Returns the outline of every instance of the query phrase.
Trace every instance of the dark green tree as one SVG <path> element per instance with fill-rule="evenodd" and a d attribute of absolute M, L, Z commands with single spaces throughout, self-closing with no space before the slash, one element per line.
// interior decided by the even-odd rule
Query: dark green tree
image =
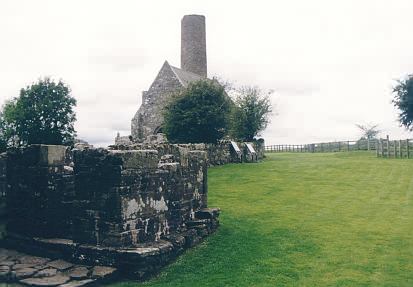
<path fill-rule="evenodd" d="M 15 123 L 5 120 L 11 118 L 14 112 L 15 106 L 15 100 L 8 100 L 3 106 L 0 112 L 0 152 L 4 152 L 8 147 L 17 146 L 19 145 L 19 141 L 16 135 Z"/>
<path fill-rule="evenodd" d="M 180 91 L 165 108 L 163 130 L 170 142 L 175 143 L 215 143 L 221 139 L 227 134 L 229 123 L 229 114 L 231 107 L 231 101 L 224 89 L 217 81 L 201 80 L 190 84 L 187 88 Z"/>
<path fill-rule="evenodd" d="M 7 147 L 9 146 L 8 142 L 7 129 L 7 124 L 4 120 L 4 116 L 2 111 L 0 114 L 0 153 L 6 151 Z"/>
<path fill-rule="evenodd" d="M 270 97 L 273 92 L 264 93 L 263 91 L 256 87 L 243 87 L 243 88 L 236 90 L 235 105 L 232 112 L 231 129 L 231 135 L 236 139 L 244 141 L 252 141 L 262 131 L 266 128 L 269 122 L 269 116 L 272 111 Z"/>
<path fill-rule="evenodd" d="M 74 123 L 76 119 L 74 108 L 76 104 L 76 100 L 70 95 L 71 92 L 69 87 L 60 80 L 57 84 L 49 78 L 44 78 L 33 84 L 22 89 L 19 96 L 5 104 L 1 113 L 1 122 L 0 126 L 1 138 L 6 142 L 8 146 L 17 146 L 31 144 L 61 144 L 68 145 L 73 144 L 74 138 L 76 134 L 74 128 Z"/>
<path fill-rule="evenodd" d="M 409 75 L 405 78 L 400 80 L 399 79 L 397 85 L 393 89 L 394 97 L 392 101 L 394 105 L 399 111 L 399 121 L 401 125 L 405 126 L 408 130 L 413 131 L 413 75 Z"/>

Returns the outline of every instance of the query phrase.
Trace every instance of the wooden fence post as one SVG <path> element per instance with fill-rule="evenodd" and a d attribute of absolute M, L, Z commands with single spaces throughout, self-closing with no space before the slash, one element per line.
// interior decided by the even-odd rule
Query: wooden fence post
<path fill-rule="evenodd" d="M 399 140 L 399 157 L 402 158 L 403 158 L 402 149 L 402 142 L 403 141 Z"/>
<path fill-rule="evenodd" d="M 379 143 L 376 139 L 375 145 L 376 151 L 376 156 L 379 157 Z"/>
<path fill-rule="evenodd" d="M 367 150 L 370 151 L 370 141 L 368 137 L 367 140 Z"/>
<path fill-rule="evenodd" d="M 387 148 L 387 158 L 390 158 L 390 139 L 388 134 L 386 138 L 387 140 L 386 146 Z"/>
<path fill-rule="evenodd" d="M 383 139 L 380 139 L 380 145 L 381 157 L 384 157 L 384 152 L 383 143 Z"/>
<path fill-rule="evenodd" d="M 410 156 L 409 149 L 409 139 L 406 139 L 406 148 L 407 152 L 406 150 L 407 154 L 407 155 L 408 160 Z"/>
<path fill-rule="evenodd" d="M 393 140 L 393 142 L 394 148 L 393 146 L 394 154 L 394 158 L 397 158 L 397 151 L 396 140 Z"/>

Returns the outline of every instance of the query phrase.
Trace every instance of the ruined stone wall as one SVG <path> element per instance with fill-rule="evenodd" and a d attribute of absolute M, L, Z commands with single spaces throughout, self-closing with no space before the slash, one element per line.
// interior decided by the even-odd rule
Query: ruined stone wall
<path fill-rule="evenodd" d="M 70 206 L 67 204 L 74 198 L 74 181 L 72 168 L 68 166 L 70 159 L 67 148 L 63 146 L 54 146 L 34 145 L 24 149 L 16 149 L 8 152 L 7 157 L 7 183 L 8 187 L 7 194 L 7 231 L 24 235 L 51 237 L 70 237 L 71 233 L 71 223 L 67 213 Z"/>
<path fill-rule="evenodd" d="M 176 157 L 172 154 L 161 154 L 156 150 L 123 150 L 87 149 L 68 152 L 65 146 L 34 145 L 25 149 L 21 149 L 10 152 L 7 157 L 7 182 L 10 187 L 7 197 L 8 221 L 7 228 L 9 232 L 31 237 L 62 238 L 72 239 L 78 243 L 86 243 L 96 245 L 125 247 L 158 240 L 165 236 L 186 230 L 188 222 L 193 219 L 196 212 L 207 206 L 207 162 L 206 153 L 202 151 L 188 151 L 184 157 Z"/>
<path fill-rule="evenodd" d="M 170 234 L 177 233 L 185 230 L 197 211 L 207 206 L 207 166 L 224 164 L 232 162 L 240 162 L 240 158 L 231 147 L 230 142 L 223 142 L 217 145 L 199 144 L 137 144 L 123 147 L 123 150 L 87 149 L 69 151 L 67 147 L 59 146 L 34 145 L 24 149 L 13 150 L 0 157 L 0 190 L 7 191 L 7 217 L 9 221 L 7 226 L 8 232 L 29 236 L 72 239 L 76 242 L 108 246 L 131 246 L 142 243 L 156 241 Z M 260 148 L 255 144 L 258 160 L 260 157 Z M 245 151 L 240 142 L 241 151 Z"/>
<path fill-rule="evenodd" d="M 78 230 L 74 232 L 76 242 L 84 242 L 97 243 L 109 246 L 125 246 L 158 240 L 163 236 L 173 232 L 178 232 L 185 228 L 185 224 L 196 210 L 206 206 L 206 153 L 194 151 L 189 153 L 186 162 L 177 162 L 172 155 L 159 156 L 156 150 L 132 150 L 124 151 L 86 150 L 75 151 L 74 158 L 76 192 L 86 201 L 86 205 L 93 204 L 80 209 L 75 225 Z"/>
<path fill-rule="evenodd" d="M 216 144 L 180 144 L 158 143 L 154 144 L 147 142 L 128 145 L 115 145 L 111 147 L 115 149 L 128 150 L 130 149 L 135 150 L 156 149 L 160 155 L 173 154 L 177 159 L 184 160 L 186 155 L 189 151 L 196 150 L 205 151 L 208 159 L 208 166 L 222 165 L 230 163 L 251 162 L 264 159 L 264 142 L 262 141 L 251 142 L 257 154 L 253 159 L 250 155 L 246 147 L 246 143 L 238 142 L 237 144 L 243 154 L 238 155 L 233 148 L 230 141 L 224 141 Z"/>

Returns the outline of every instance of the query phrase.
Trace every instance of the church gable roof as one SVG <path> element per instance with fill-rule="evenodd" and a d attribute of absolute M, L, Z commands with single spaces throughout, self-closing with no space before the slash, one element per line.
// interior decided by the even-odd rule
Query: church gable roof
<path fill-rule="evenodd" d="M 167 82 L 174 82 L 174 84 L 179 86 L 186 87 L 192 82 L 204 79 L 204 77 L 191 72 L 189 72 L 173 66 L 168 63 L 168 61 L 165 61 L 157 76 L 151 85 L 150 90 L 155 89 L 160 85 L 164 84 Z"/>
<path fill-rule="evenodd" d="M 170 66 L 170 67 L 176 76 L 177 78 L 184 87 L 186 87 L 190 84 L 189 83 L 203 79 L 203 77 L 194 73 L 183 70 L 173 66 Z"/>
<path fill-rule="evenodd" d="M 173 72 L 172 68 L 167 61 L 165 61 L 157 75 L 155 79 L 152 83 L 149 89 L 149 91 L 153 90 L 157 90 L 163 86 L 167 85 L 168 86 L 176 86 L 174 85 L 180 86 L 184 86 L 175 73 Z"/>

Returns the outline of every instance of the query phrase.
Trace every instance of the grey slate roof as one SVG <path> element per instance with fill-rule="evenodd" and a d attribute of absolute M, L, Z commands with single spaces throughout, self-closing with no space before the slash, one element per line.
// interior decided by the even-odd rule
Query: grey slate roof
<path fill-rule="evenodd" d="M 184 87 L 187 87 L 189 83 L 203 79 L 203 77 L 199 75 L 195 74 L 191 72 L 185 71 L 176 67 L 170 65 L 171 68 L 174 73 L 180 82 Z"/>

